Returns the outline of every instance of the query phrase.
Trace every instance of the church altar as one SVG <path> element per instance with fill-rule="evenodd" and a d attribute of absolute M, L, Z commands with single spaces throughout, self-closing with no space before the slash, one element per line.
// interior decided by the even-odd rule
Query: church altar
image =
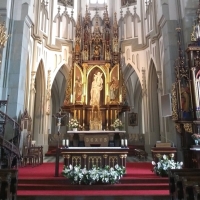
<path fill-rule="evenodd" d="M 78 134 L 79 140 L 79 146 L 92 147 L 106 147 L 110 146 L 111 147 L 115 146 L 115 143 L 114 138 L 115 134 L 118 134 L 120 138 L 120 139 L 124 139 L 126 131 L 107 131 L 97 130 L 93 131 L 92 130 L 88 131 L 67 131 L 68 136 L 69 134 L 69 140 L 71 145 L 74 142 L 72 141 L 75 134 Z"/>
<path fill-rule="evenodd" d="M 91 169 L 94 165 L 98 167 L 103 167 L 107 165 L 111 167 L 113 167 L 117 164 L 120 166 L 122 166 L 126 167 L 126 159 L 128 152 L 128 148 L 114 147 L 70 147 L 68 148 L 62 147 L 58 148 L 57 147 L 55 166 L 55 177 L 59 177 L 59 160 L 60 156 L 63 156 L 64 160 L 64 165 L 68 166 L 69 165 L 76 166 L 80 165 L 82 169 L 83 168 L 86 167 L 87 169 Z"/>
<path fill-rule="evenodd" d="M 91 168 L 95 165 L 101 167 L 106 165 L 113 166 L 117 164 L 121 166 L 126 166 L 126 159 L 128 152 L 126 135 L 126 131 L 110 131 L 109 129 L 122 127 L 118 124 L 114 126 L 115 121 L 125 122 L 125 112 L 130 111 L 126 98 L 126 87 L 120 62 L 121 56 L 121 51 L 119 47 L 119 32 L 118 28 L 117 15 L 110 21 L 109 14 L 106 6 L 103 19 L 102 20 L 97 12 L 93 20 L 90 17 L 90 13 L 87 8 L 82 21 L 80 14 L 75 29 L 75 45 L 72 50 L 72 67 L 69 73 L 65 95 L 64 102 L 60 112 L 57 117 L 58 133 L 60 130 L 60 126 L 64 117 L 68 118 L 70 125 L 73 120 L 79 122 L 68 127 L 82 129 L 82 131 L 67 131 L 63 139 L 63 147 L 57 147 L 55 170 L 55 176 L 58 176 L 59 168 L 59 157 L 64 156 L 64 165 L 80 165 L 83 167 Z"/>

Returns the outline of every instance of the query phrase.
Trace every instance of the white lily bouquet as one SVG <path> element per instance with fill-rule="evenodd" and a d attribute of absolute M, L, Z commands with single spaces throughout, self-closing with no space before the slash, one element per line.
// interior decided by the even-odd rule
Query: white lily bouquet
<path fill-rule="evenodd" d="M 171 169 L 181 169 L 183 165 L 183 162 L 175 162 L 173 158 L 174 157 L 173 153 L 170 159 L 169 158 L 167 155 L 163 155 L 159 160 L 159 162 L 155 163 L 156 162 L 152 161 L 153 169 L 152 171 L 156 174 L 162 176 L 166 176 L 168 175 L 168 171 Z"/>
<path fill-rule="evenodd" d="M 118 119 L 115 119 L 114 123 L 110 126 L 114 128 L 114 129 L 119 128 L 119 129 L 123 127 L 123 124 L 121 120 L 117 118 Z"/>
<path fill-rule="evenodd" d="M 120 179 L 125 173 L 125 167 L 121 167 L 117 164 L 113 169 L 113 167 L 105 166 L 105 168 L 100 168 L 95 166 L 94 165 L 92 169 L 88 170 L 86 168 L 81 169 L 80 166 L 75 166 L 73 167 L 72 165 L 66 166 L 64 166 L 62 173 L 63 176 L 71 180 L 73 184 L 83 184 L 90 185 L 98 183 L 102 183 L 113 184 L 118 183 Z"/>
<path fill-rule="evenodd" d="M 77 119 L 73 119 L 73 117 L 69 122 L 69 127 L 74 128 L 81 128 L 82 127 L 79 123 Z"/>

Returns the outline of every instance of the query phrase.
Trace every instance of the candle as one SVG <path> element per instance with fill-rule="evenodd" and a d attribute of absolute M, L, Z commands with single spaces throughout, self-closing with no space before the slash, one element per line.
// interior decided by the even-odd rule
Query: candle
<path fill-rule="evenodd" d="M 121 139 L 121 147 L 124 147 L 124 139 Z"/>
<path fill-rule="evenodd" d="M 63 146 L 65 146 L 65 139 L 63 139 L 62 142 Z"/>
<path fill-rule="evenodd" d="M 69 140 L 67 138 L 66 143 L 67 148 L 69 145 Z"/>
<path fill-rule="evenodd" d="M 125 148 L 126 147 L 128 146 L 128 142 L 126 138 L 124 141 Z"/>

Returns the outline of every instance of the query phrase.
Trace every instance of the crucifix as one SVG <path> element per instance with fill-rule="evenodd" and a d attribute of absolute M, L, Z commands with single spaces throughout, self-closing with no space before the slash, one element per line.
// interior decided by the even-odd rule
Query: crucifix
<path fill-rule="evenodd" d="M 61 119 L 67 116 L 67 112 L 65 115 L 62 115 L 62 109 L 59 109 L 59 112 L 53 115 L 53 116 L 57 121 L 57 129 L 58 133 L 57 131 L 58 137 L 58 149 L 59 147 L 59 141 L 60 131 L 61 123 Z"/>

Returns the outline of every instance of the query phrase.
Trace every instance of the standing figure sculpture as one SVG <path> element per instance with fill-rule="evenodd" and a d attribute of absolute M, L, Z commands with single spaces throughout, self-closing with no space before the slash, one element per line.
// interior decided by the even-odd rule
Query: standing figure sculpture
<path fill-rule="evenodd" d="M 90 105 L 94 106 L 96 106 L 94 105 L 99 106 L 100 102 L 100 93 L 103 88 L 103 84 L 102 73 L 98 72 L 97 74 L 94 74 L 94 78 L 93 80 L 91 89 L 90 93 L 91 97 L 90 101 Z"/>

